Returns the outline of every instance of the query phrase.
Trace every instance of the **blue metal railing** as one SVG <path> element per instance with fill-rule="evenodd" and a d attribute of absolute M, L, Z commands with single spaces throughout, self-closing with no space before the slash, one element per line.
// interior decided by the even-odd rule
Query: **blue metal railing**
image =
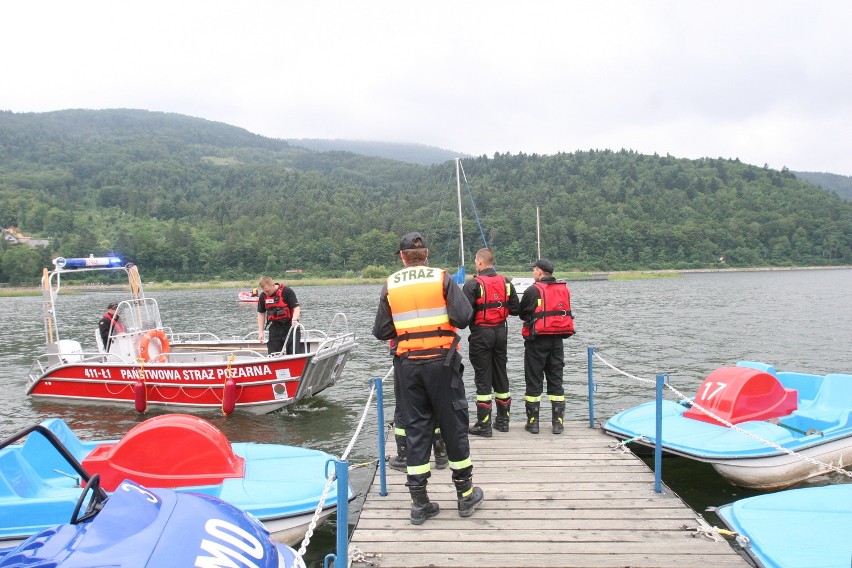
<path fill-rule="evenodd" d="M 659 374 L 656 378 L 656 436 L 654 450 L 655 492 L 662 493 L 662 448 L 661 444 L 662 436 L 662 399 L 663 387 L 668 381 L 669 376 L 666 374 Z M 589 405 L 589 428 L 594 428 L 595 407 L 594 400 L 594 394 L 597 389 L 594 379 L 594 372 L 593 359 L 596 352 L 596 348 L 592 346 L 587 348 L 587 373 Z"/>

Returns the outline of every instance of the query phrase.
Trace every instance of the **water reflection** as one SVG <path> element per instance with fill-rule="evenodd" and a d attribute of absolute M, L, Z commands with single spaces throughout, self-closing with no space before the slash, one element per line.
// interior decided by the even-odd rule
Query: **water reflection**
<path fill-rule="evenodd" d="M 852 371 L 852 270 L 688 274 L 677 278 L 644 280 L 578 282 L 571 284 L 578 335 L 566 342 L 566 390 L 569 419 L 587 420 L 586 347 L 595 345 L 606 360 L 635 376 L 651 379 L 658 373 L 668 373 L 678 389 L 691 395 L 710 370 L 744 359 L 772 362 L 779 369 L 819 373 Z M 337 311 L 345 313 L 359 340 L 339 383 L 319 396 L 272 415 L 207 416 L 233 440 L 306 445 L 340 455 L 350 440 L 369 393 L 369 378 L 386 375 L 391 363 L 384 345 L 370 336 L 380 285 L 300 287 L 297 281 L 292 283 L 302 305 L 303 322 L 308 328 L 326 329 Z M 6 435 L 51 416 L 61 417 L 85 438 L 116 438 L 144 419 L 129 409 L 67 405 L 30 401 L 25 395 L 26 374 L 34 357 L 42 352 L 44 339 L 40 297 L 0 298 L 0 405 L 0 433 Z M 237 289 L 150 292 L 158 300 L 164 324 L 177 332 L 209 331 L 221 337 L 241 336 L 256 329 L 256 305 L 237 302 Z M 94 331 L 107 303 L 120 298 L 119 292 L 87 290 L 59 296 L 58 313 L 61 337 L 80 340 L 85 350 L 94 348 Z M 686 460 L 672 460 L 665 479 L 697 509 L 739 498 L 737 490 L 719 481 L 715 473 L 698 470 Z M 653 388 L 596 365 L 596 412 L 603 421 L 613 413 L 653 397 Z M 523 348 L 518 319 L 510 320 L 509 371 L 512 392 L 519 398 L 523 393 Z M 352 452 L 352 460 L 363 461 L 375 458 L 376 423 L 372 417 Z M 332 548 L 331 527 L 325 528 L 316 541 L 323 554 Z M 465 365 L 469 399 L 474 393 L 471 366 Z M 463 354 L 467 351 L 467 331 L 463 331 Z M 366 483 L 365 473 L 358 472 L 356 478 Z M 392 406 L 392 392 L 385 401 Z"/>

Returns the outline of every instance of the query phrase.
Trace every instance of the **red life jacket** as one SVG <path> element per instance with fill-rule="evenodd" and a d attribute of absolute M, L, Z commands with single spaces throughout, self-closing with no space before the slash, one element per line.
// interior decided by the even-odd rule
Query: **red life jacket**
<path fill-rule="evenodd" d="M 112 329 L 114 333 L 122 333 L 125 331 L 124 327 L 117 318 L 112 316 L 109 312 L 104 314 L 104 318 L 110 320 Z"/>
<path fill-rule="evenodd" d="M 293 319 L 289 306 L 285 301 L 283 295 L 285 286 L 280 284 L 273 296 L 265 296 L 264 301 L 267 319 L 269 321 L 276 321 Z"/>
<path fill-rule="evenodd" d="M 504 322 L 510 313 L 507 306 L 508 300 L 508 284 L 503 276 L 494 274 L 485 276 L 479 275 L 473 278 L 480 284 L 480 297 L 476 299 L 474 324 L 482 326 L 495 326 Z"/>
<path fill-rule="evenodd" d="M 570 291 L 565 283 L 557 282 L 535 282 L 535 286 L 539 292 L 539 300 L 530 320 L 524 324 L 522 331 L 523 337 L 528 338 L 538 335 L 553 335 L 567 337 L 574 335 L 574 324 L 570 304 Z"/>

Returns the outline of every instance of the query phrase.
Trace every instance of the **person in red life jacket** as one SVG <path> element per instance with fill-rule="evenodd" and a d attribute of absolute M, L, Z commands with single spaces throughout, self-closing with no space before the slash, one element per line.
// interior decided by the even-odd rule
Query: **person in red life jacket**
<path fill-rule="evenodd" d="M 472 434 L 487 437 L 492 437 L 492 397 L 496 400 L 497 415 L 493 422 L 493 427 L 502 432 L 508 432 L 511 400 L 507 370 L 507 316 L 519 314 L 519 301 L 514 287 L 509 279 L 498 274 L 494 267 L 494 255 L 490 248 L 482 248 L 475 255 L 476 276 L 463 285 L 462 291 L 475 311 L 470 325 L 469 346 L 469 358 L 475 373 L 477 421 L 468 431 Z"/>
<path fill-rule="evenodd" d="M 119 322 L 119 317 L 115 315 L 119 303 L 113 302 L 108 305 L 105 313 L 99 321 L 98 324 L 100 335 L 105 351 L 109 351 L 112 339 L 115 334 L 124 333 L 124 326 Z"/>
<path fill-rule="evenodd" d="M 420 233 L 408 233 L 401 238 L 399 252 L 404 268 L 390 276 L 382 289 L 372 332 L 377 339 L 384 341 L 396 339 L 394 356 L 395 380 L 399 382 L 397 405 L 401 405 L 408 442 L 407 455 L 407 484 L 412 500 L 410 522 L 417 526 L 439 513 L 439 505 L 430 501 L 426 489 L 430 473 L 430 459 L 435 428 L 439 426 L 445 442 L 456 491 L 459 516 L 471 516 L 484 497 L 483 490 L 473 485 L 472 473 L 473 469 L 468 436 L 468 405 L 464 389 L 462 357 L 458 352 L 459 337 L 456 329 L 468 326 L 472 315 L 470 304 L 445 270 L 427 266 L 428 251 L 425 240 Z"/>
<path fill-rule="evenodd" d="M 548 397 L 552 405 L 552 432 L 560 435 L 564 429 L 565 399 L 563 385 L 564 352 L 562 339 L 574 335 L 574 323 L 570 305 L 570 291 L 565 283 L 559 282 L 552 276 L 554 268 L 550 259 L 537 259 L 533 266 L 534 284 L 526 289 L 520 301 L 520 317 L 524 322 L 522 333 L 524 340 L 524 368 L 526 388 L 525 397 L 525 406 L 527 417 L 526 430 L 534 434 L 539 434 L 539 413 L 543 387 L 543 379 L 546 378 Z"/>
<path fill-rule="evenodd" d="M 263 342 L 265 337 L 265 328 L 269 326 L 267 344 L 267 349 L 269 354 L 282 352 L 286 340 L 286 354 L 302 353 L 300 330 L 296 325 L 292 336 L 288 339 L 289 330 L 300 320 L 301 309 L 295 293 L 290 287 L 275 283 L 269 276 L 263 276 L 259 282 L 260 291 L 257 304 L 259 341 Z"/>

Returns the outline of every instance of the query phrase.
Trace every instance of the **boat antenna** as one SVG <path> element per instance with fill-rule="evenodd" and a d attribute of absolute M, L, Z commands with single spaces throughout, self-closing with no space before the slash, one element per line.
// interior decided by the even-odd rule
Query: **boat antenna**
<path fill-rule="evenodd" d="M 461 267 L 465 266 L 463 234 L 462 215 L 461 199 L 460 194 L 461 178 L 460 174 L 461 166 L 460 158 L 456 158 L 456 170 L 458 211 L 460 235 L 460 263 Z"/>

